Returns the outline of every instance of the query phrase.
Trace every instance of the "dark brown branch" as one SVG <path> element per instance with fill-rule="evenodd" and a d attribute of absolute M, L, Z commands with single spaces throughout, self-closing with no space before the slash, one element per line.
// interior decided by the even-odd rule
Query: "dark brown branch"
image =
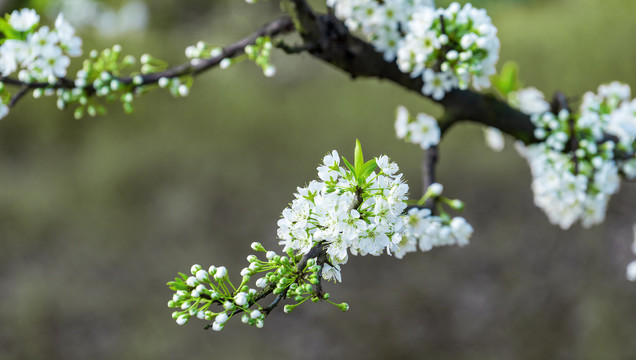
<path fill-rule="evenodd" d="M 286 297 L 287 291 L 288 290 L 285 290 L 277 296 L 273 302 L 265 308 L 263 310 L 266 316 L 278 305 L 280 301 Z"/>
<path fill-rule="evenodd" d="M 437 146 L 433 146 L 428 149 L 424 151 L 422 163 L 422 195 L 424 195 L 431 184 L 435 183 L 435 171 L 437 162 L 439 158 L 438 148 Z M 432 198 L 427 201 L 425 205 L 427 207 L 433 207 L 433 200 Z"/>
<path fill-rule="evenodd" d="M 31 90 L 28 85 L 23 85 L 22 88 L 11 97 L 8 107 L 13 108 L 18 101 Z"/>

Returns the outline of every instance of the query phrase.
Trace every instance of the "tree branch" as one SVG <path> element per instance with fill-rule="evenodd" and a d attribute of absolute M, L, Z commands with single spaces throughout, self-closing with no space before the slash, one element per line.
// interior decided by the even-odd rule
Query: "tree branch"
<path fill-rule="evenodd" d="M 422 195 L 424 195 L 431 184 L 435 183 L 435 171 L 437 162 L 439 158 L 438 148 L 437 146 L 433 146 L 428 149 L 424 151 L 422 163 Z M 432 206 L 432 201 L 430 204 L 427 202 L 426 207 Z"/>
<path fill-rule="evenodd" d="M 141 75 L 142 82 L 137 84 L 133 83 L 133 77 L 129 76 L 125 77 L 112 77 L 125 85 L 133 85 L 133 89 L 138 87 L 156 83 L 162 78 L 176 78 L 189 75 L 195 76 L 219 65 L 222 60 L 226 58 L 233 58 L 242 55 L 246 46 L 254 43 L 258 37 L 267 36 L 275 36 L 292 31 L 294 28 L 290 17 L 283 17 L 265 25 L 251 35 L 225 47 L 220 55 L 205 59 L 196 59 L 173 67 L 163 71 Z M 10 85 L 23 87 L 12 97 L 10 105 L 12 107 L 30 90 L 42 88 L 59 89 L 70 89 L 75 88 L 74 80 L 65 78 L 59 78 L 57 82 L 52 84 L 45 82 L 36 82 L 28 83 L 12 78 L 4 77 L 0 77 L 0 82 Z M 91 84 L 83 88 L 87 94 L 91 95 L 95 94 L 96 90 Z"/>
<path fill-rule="evenodd" d="M 307 265 L 308 259 L 317 258 L 317 264 L 321 266 L 321 270 L 319 272 L 319 282 L 316 286 L 316 295 L 322 299 L 323 294 L 321 282 L 322 270 L 322 265 L 327 262 L 326 245 L 322 240 L 315 245 L 305 254 L 302 257 L 296 266 L 298 276 L 297 280 L 300 280 L 304 276 L 303 271 Z M 276 288 L 276 283 L 269 283 L 265 289 L 258 293 L 252 301 L 251 300 L 248 308 L 251 307 L 261 300 L 273 293 Z M 268 306 L 263 308 L 263 311 L 266 316 L 286 297 L 289 289 L 290 285 L 277 295 L 275 299 Z M 228 316 L 233 316 L 245 311 L 242 309 L 236 309 Z M 203 328 L 207 330 L 212 327 L 212 324 L 208 324 Z M 203 298 L 210 299 L 206 294 Z"/>

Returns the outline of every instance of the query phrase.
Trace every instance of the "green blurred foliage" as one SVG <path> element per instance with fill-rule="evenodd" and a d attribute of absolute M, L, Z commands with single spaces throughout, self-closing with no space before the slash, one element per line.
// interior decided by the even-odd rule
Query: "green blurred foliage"
<path fill-rule="evenodd" d="M 587 231 L 577 226 L 566 232 L 552 226 L 532 202 L 528 167 L 509 145 L 502 154 L 487 150 L 479 127 L 465 123 L 451 130 L 440 149 L 439 181 L 445 184 L 445 193 L 466 202 L 465 217 L 476 227 L 471 246 L 411 254 L 401 261 L 390 257 L 353 257 L 344 268 L 342 285 L 326 285 L 335 301 L 348 300 L 352 310 L 344 314 L 325 304 L 306 306 L 290 315 L 274 312 L 261 331 L 231 322 L 222 333 L 204 332 L 200 321 L 177 327 L 166 305 L 172 292 L 163 284 L 194 263 L 226 265 L 237 279 L 253 240 L 276 249 L 276 221 L 297 187 L 316 177 L 315 167 L 332 148 L 351 158 L 355 138 L 361 139 L 367 156 L 389 154 L 403 169 L 414 197 L 420 196 L 420 149 L 396 140 L 393 133 L 394 108 L 401 103 L 414 112 L 440 113 L 440 109 L 418 96 L 379 80 L 355 80 L 305 55 L 290 56 L 274 53 L 278 76 L 269 80 L 251 63 L 200 75 L 187 99 L 175 99 L 160 90 L 135 100 L 136 112 L 128 117 L 114 104 L 105 117 L 74 120 L 72 110 L 58 112 L 52 99 L 24 99 L 0 125 L 0 302 L 0 359 L 173 359 L 207 357 L 242 359 L 296 358 L 315 359 L 359 358 L 504 359 L 636 359 L 636 287 L 624 279 L 624 267 L 633 256 L 629 253 L 636 189 L 628 183 L 611 202 L 606 223 Z M 634 1 L 561 0 L 557 1 L 484 1 L 500 32 L 503 59 L 519 62 L 522 81 L 549 94 L 559 89 L 575 97 L 613 79 L 636 85 L 636 48 L 632 40 Z M 84 38 L 86 51 L 118 43 L 135 56 L 147 52 L 176 64 L 184 61 L 183 49 L 199 40 L 222 45 L 249 34 L 255 27 L 277 17 L 276 2 L 248 5 L 240 1 L 188 2 L 149 2 L 152 26 L 144 33 L 108 40 L 89 34 Z"/>

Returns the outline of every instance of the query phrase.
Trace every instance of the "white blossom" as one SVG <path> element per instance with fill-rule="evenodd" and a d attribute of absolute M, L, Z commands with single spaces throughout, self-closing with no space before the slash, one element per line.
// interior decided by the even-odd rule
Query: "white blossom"
<path fill-rule="evenodd" d="M 421 91 L 439 101 L 447 92 L 458 87 L 464 89 L 471 83 L 478 90 L 490 86 L 489 77 L 495 73 L 500 44 L 496 35 L 497 31 L 485 11 L 473 8 L 469 3 L 462 7 L 457 3 L 453 3 L 446 9 L 435 9 L 433 1 L 427 0 L 423 1 L 387 0 L 383 1 L 345 0 L 327 0 L 327 6 L 333 8 L 336 16 L 341 19 L 351 31 L 360 30 L 377 51 L 382 52 L 385 61 L 395 61 L 402 72 L 408 73 L 413 77 L 424 76 L 425 85 Z M 442 71 L 432 76 L 429 72 L 441 65 Z M 449 36 L 460 41 L 450 42 Z M 446 60 L 439 64 L 440 59 Z"/>
<path fill-rule="evenodd" d="M 40 18 L 36 11 L 32 9 L 24 8 L 20 10 L 14 10 L 11 14 L 9 18 L 9 23 L 16 31 L 24 32 L 29 30 L 38 24 Z"/>
<path fill-rule="evenodd" d="M 498 129 L 493 127 L 487 127 L 484 129 L 484 133 L 487 145 L 494 151 L 499 152 L 503 150 L 505 144 L 502 132 Z"/>

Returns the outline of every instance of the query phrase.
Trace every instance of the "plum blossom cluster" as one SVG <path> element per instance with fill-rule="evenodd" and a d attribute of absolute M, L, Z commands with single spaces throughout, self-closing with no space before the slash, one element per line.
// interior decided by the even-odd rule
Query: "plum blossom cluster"
<path fill-rule="evenodd" d="M 418 114 L 416 117 L 412 117 L 409 113 L 408 109 L 402 106 L 398 106 L 396 113 L 395 129 L 397 138 L 402 139 L 408 142 L 416 144 L 425 150 L 437 145 L 440 140 L 441 132 L 437 122 L 433 117 L 423 113 Z"/>
<path fill-rule="evenodd" d="M 294 299 L 295 304 L 285 304 L 285 312 L 288 313 L 309 299 L 314 302 L 325 300 L 346 311 L 348 307 L 347 303 L 335 304 L 328 300 L 329 294 L 317 293 L 313 285 L 318 284 L 320 267 L 316 263 L 316 259 L 308 259 L 303 269 L 298 269 L 300 257 L 296 256 L 291 251 L 281 257 L 272 251 L 268 251 L 259 243 L 255 242 L 251 245 L 253 250 L 265 253 L 265 261 L 251 254 L 247 259 L 250 265 L 241 271 L 242 281 L 237 287 L 233 284 L 225 267 L 210 266 L 207 270 L 196 264 L 191 267 L 190 275 L 180 273 L 176 279 L 167 284 L 175 292 L 167 307 L 179 309 L 171 314 L 179 325 L 186 324 L 191 317 L 214 322 L 208 326 L 217 331 L 221 331 L 228 320 L 235 316 L 240 316 L 243 323 L 260 328 L 264 326 L 264 320 L 271 308 L 261 306 L 256 302 L 271 294 L 284 298 Z M 264 273 L 255 282 L 256 288 L 248 287 L 251 278 L 260 273 Z"/>
<path fill-rule="evenodd" d="M 361 30 L 376 50 L 383 53 L 385 61 L 396 61 L 401 71 L 423 79 L 422 93 L 440 101 L 445 94 L 455 88 L 464 89 L 471 85 L 478 90 L 491 86 L 489 77 L 496 73 L 495 66 L 498 60 L 500 43 L 497 37 L 497 30 L 484 9 L 476 9 L 469 3 L 462 7 L 456 1 L 447 8 L 435 8 L 432 0 L 327 0 L 327 5 L 333 8 L 337 17 L 344 21 L 347 27 L 352 30 Z"/>
<path fill-rule="evenodd" d="M 246 257 L 250 265 L 241 271 L 242 281 L 237 287 L 230 281 L 226 267 L 211 266 L 207 271 L 199 265 L 193 265 L 189 275 L 183 274 L 167 284 L 175 293 L 167 306 L 178 309 L 171 315 L 181 326 L 193 317 L 214 322 L 208 326 L 217 331 L 222 330 L 229 319 L 241 313 L 242 323 L 262 327 L 265 317 L 283 299 L 292 299 L 294 303 L 283 306 L 287 314 L 308 300 L 315 302 L 325 300 L 345 312 L 350 307 L 345 303 L 336 304 L 329 300 L 330 295 L 321 291 L 320 278 L 341 281 L 340 266 L 347 262 L 349 253 L 356 255 L 379 255 L 386 252 L 400 258 L 418 248 L 425 252 L 437 246 L 452 245 L 466 246 L 474 229 L 461 217 L 451 218 L 443 209 L 443 203 L 456 210 L 463 209 L 463 202 L 442 197 L 443 186 L 437 183 L 432 184 L 414 208 L 405 213 L 408 187 L 403 181 L 397 165 L 384 155 L 364 162 L 360 141 L 357 141 L 353 165 L 334 150 L 323 158 L 323 164 L 318 167 L 319 180 L 312 181 L 305 187 L 299 187 L 294 200 L 283 212 L 278 224 L 278 236 L 286 254 L 282 256 L 267 250 L 258 242 L 252 243 L 252 250 L 266 253 L 263 261 L 253 254 Z M 437 204 L 437 216 L 421 205 L 433 198 Z M 266 308 L 257 303 L 270 294 L 278 295 Z M 247 286 L 255 278 L 255 289 Z"/>
<path fill-rule="evenodd" d="M 340 265 L 347 263 L 349 255 L 379 255 L 383 253 L 394 254 L 400 258 L 405 254 L 414 250 L 413 244 L 419 242 L 421 250 L 428 251 L 434 246 L 454 244 L 465 245 L 473 229 L 462 219 L 452 219 L 432 216 L 430 209 L 412 210 L 405 215 L 408 186 L 403 180 L 397 165 L 384 154 L 365 163 L 358 143 L 356 147 L 356 159 L 353 165 L 335 151 L 325 156 L 322 164 L 317 168 L 319 180 L 313 180 L 305 187 L 299 187 L 294 200 L 282 213 L 277 234 L 286 250 L 291 249 L 301 254 L 305 254 L 318 243 L 326 243 L 328 259 L 323 272 L 324 279 L 341 281 Z M 438 183 L 425 197 L 438 196 L 442 192 Z"/>
<path fill-rule="evenodd" d="M 549 106 L 539 91 L 535 89 L 522 90 L 516 95 L 518 108 L 530 115 L 536 128 L 534 135 L 541 143 L 524 147 L 520 145 L 520 153 L 528 160 L 533 177 L 533 188 L 536 205 L 543 209 L 552 223 L 566 229 L 579 219 L 585 228 L 603 222 L 609 197 L 618 191 L 620 184 L 620 173 L 631 179 L 636 178 L 636 150 L 634 141 L 636 137 L 636 102 L 630 100 L 630 88 L 626 85 L 615 82 L 608 85 L 600 86 L 597 93 L 588 92 L 584 95 L 579 114 L 572 114 L 566 109 L 562 109 L 556 114 L 552 113 Z"/>
<path fill-rule="evenodd" d="M 2 26 L 2 32 L 6 39 L 0 47 L 0 71 L 5 78 L 18 71 L 18 78 L 24 82 L 32 82 L 36 81 L 54 83 L 60 78 L 65 76 L 70 62 L 70 57 L 80 56 L 82 52 L 82 39 L 75 35 L 75 29 L 64 18 L 60 13 L 55 22 L 55 26 L 52 30 L 47 26 L 43 26 L 36 30 L 40 17 L 34 10 L 30 9 L 14 10 L 6 20 L 2 19 L 8 26 Z"/>
<path fill-rule="evenodd" d="M 302 254 L 306 253 L 319 242 L 326 242 L 329 261 L 323 272 L 323 278 L 341 281 L 340 266 L 348 261 L 349 253 L 356 255 L 379 255 L 395 246 L 392 240 L 393 236 L 401 231 L 401 223 L 398 219 L 406 207 L 408 187 L 402 179 L 402 174 L 397 174 L 398 166 L 386 156 L 381 156 L 361 165 L 361 157 L 356 156 L 355 168 L 345 158 L 342 162 L 336 150 L 324 157 L 323 162 L 317 169 L 320 180 L 313 180 L 305 187 L 299 187 L 294 200 L 282 213 L 282 217 L 278 222 L 278 236 L 285 249 L 291 249 Z M 380 169 L 379 173 L 375 172 L 376 167 Z"/>
<path fill-rule="evenodd" d="M 0 48 L 0 73 L 4 78 L 17 73 L 17 78 L 24 83 L 41 82 L 56 83 L 58 79 L 66 76 L 71 57 L 79 56 L 82 52 L 82 39 L 75 35 L 75 30 L 64 18 L 62 14 L 57 17 L 53 30 L 47 26 L 38 27 L 41 18 L 33 9 L 26 9 L 16 10 L 0 21 L 0 31 L 4 39 Z M 5 117 L 9 111 L 8 105 L 11 98 L 9 91 L 0 82 L 0 118 Z"/>
<path fill-rule="evenodd" d="M 431 209 L 414 207 L 408 210 L 406 214 L 399 219 L 403 222 L 403 229 L 400 235 L 396 236 L 399 240 L 398 242 L 394 241 L 398 248 L 394 251 L 394 255 L 400 259 L 407 253 L 417 251 L 417 248 L 424 252 L 431 250 L 435 247 L 451 245 L 457 245 L 461 247 L 468 245 L 473 232 L 472 226 L 462 217 L 450 217 L 443 209 L 441 204 L 445 203 L 455 210 L 459 210 L 463 209 L 463 203 L 458 200 L 452 200 L 441 196 L 444 187 L 438 183 L 433 183 L 428 189 L 425 195 L 420 201 L 421 204 L 429 198 L 436 199 L 438 215 L 433 215 Z"/>

